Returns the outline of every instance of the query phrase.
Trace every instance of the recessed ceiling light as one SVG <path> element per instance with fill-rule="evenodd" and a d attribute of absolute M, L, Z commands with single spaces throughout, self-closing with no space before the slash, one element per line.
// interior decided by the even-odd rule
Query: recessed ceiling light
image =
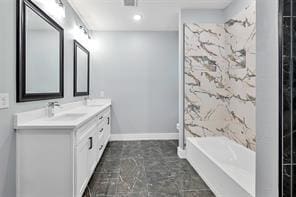
<path fill-rule="evenodd" d="M 133 17 L 134 21 L 140 21 L 143 17 L 143 16 L 139 14 L 135 14 Z"/>

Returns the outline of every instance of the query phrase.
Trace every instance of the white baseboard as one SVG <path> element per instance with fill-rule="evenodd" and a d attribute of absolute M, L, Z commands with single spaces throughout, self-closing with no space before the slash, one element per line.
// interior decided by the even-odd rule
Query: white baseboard
<path fill-rule="evenodd" d="M 129 141 L 146 140 L 177 140 L 179 136 L 179 134 L 177 133 L 144 133 L 140 134 L 111 134 L 110 142 L 111 141 Z"/>
<path fill-rule="evenodd" d="M 177 153 L 178 153 L 179 158 L 184 159 L 186 159 L 186 149 L 181 149 L 183 148 L 178 147 Z"/>

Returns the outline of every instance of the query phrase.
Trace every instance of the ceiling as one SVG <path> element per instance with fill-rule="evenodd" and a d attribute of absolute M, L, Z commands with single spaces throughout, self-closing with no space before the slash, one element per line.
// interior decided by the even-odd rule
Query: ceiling
<path fill-rule="evenodd" d="M 232 0 L 138 0 L 138 7 L 123 7 L 123 0 L 67 0 L 86 24 L 89 29 L 100 31 L 174 31 L 178 29 L 178 14 L 180 9 L 223 9 L 229 5 Z M 140 14 L 144 17 L 140 22 L 136 22 L 132 19 L 134 14 Z"/>

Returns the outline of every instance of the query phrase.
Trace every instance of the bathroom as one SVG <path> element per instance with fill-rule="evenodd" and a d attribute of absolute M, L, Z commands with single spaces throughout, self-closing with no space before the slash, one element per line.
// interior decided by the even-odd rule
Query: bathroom
<path fill-rule="evenodd" d="M 294 39 L 296 7 L 292 0 L 103 0 L 0 0 L 0 61 L 0 197 L 96 197 L 100 196 L 167 197 L 296 197 L 294 177 L 296 173 L 294 158 L 296 150 L 293 119 Z"/>

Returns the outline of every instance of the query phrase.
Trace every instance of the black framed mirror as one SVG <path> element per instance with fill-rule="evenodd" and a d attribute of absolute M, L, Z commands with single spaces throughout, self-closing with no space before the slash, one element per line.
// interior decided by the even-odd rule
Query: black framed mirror
<path fill-rule="evenodd" d="M 90 54 L 88 50 L 76 40 L 74 40 L 74 96 L 84 96 L 89 95 L 90 73 Z"/>
<path fill-rule="evenodd" d="M 17 102 L 24 102 L 42 100 L 60 98 L 64 97 L 64 29 L 57 23 L 35 4 L 30 0 L 17 0 L 17 77 Z"/>

